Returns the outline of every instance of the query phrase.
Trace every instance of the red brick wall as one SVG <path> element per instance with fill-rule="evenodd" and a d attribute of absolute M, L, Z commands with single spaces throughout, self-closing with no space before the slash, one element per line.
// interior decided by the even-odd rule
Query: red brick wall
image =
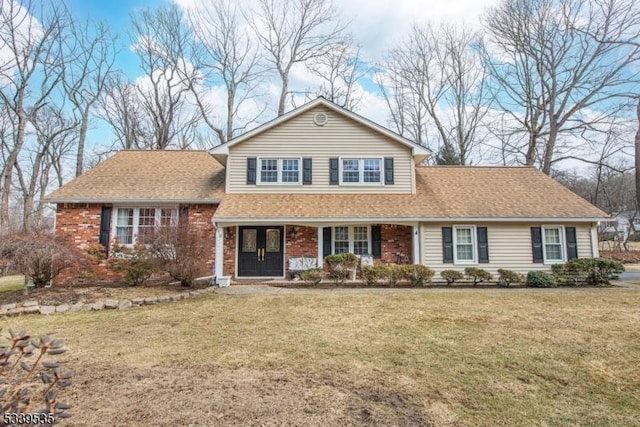
<path fill-rule="evenodd" d="M 392 263 L 396 262 L 396 254 L 400 253 L 403 257 L 407 257 L 409 263 L 412 263 L 412 226 L 391 225 L 383 224 L 381 227 L 381 258 L 380 262 L 385 263 Z"/>
<path fill-rule="evenodd" d="M 219 275 L 231 276 L 235 276 L 236 260 L 236 235 L 237 227 L 226 227 L 225 230 L 224 246 L 223 273 L 219 273 Z"/>
<path fill-rule="evenodd" d="M 288 259 L 292 257 L 300 257 L 317 258 L 318 254 L 318 241 L 317 236 L 318 234 L 317 227 L 294 226 L 289 225 L 285 227 L 286 250 L 285 254 L 286 258 L 286 268 L 289 269 L 288 263 Z M 295 239 L 292 238 L 295 233 Z"/>
<path fill-rule="evenodd" d="M 84 252 L 90 247 L 99 244 L 101 204 L 57 204 L 55 233 L 60 236 L 64 236 L 76 247 Z M 206 259 L 202 263 L 201 273 L 203 276 L 211 274 L 212 266 L 214 262 L 215 240 L 215 233 L 211 219 L 218 205 L 188 205 L 188 219 L 191 226 L 197 229 L 206 245 L 211 248 Z M 94 277 L 100 279 L 109 279 L 121 276 L 107 268 L 105 261 L 98 263 L 91 263 L 91 271 L 87 275 L 87 271 L 75 272 L 68 272 L 55 281 L 59 284 L 67 282 L 78 277 L 78 272 L 87 277 Z"/>

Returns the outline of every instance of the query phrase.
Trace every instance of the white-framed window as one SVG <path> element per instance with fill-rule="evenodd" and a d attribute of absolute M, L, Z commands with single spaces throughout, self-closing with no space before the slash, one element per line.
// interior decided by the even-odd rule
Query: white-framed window
<path fill-rule="evenodd" d="M 383 183 L 382 158 L 341 158 L 339 163 L 340 169 L 340 184 L 354 184 L 379 185 Z"/>
<path fill-rule="evenodd" d="M 473 264 L 477 263 L 476 236 L 476 231 L 474 226 L 455 226 L 453 229 L 453 245 L 454 263 L 465 264 Z"/>
<path fill-rule="evenodd" d="M 301 184 L 301 158 L 258 158 L 258 184 Z"/>
<path fill-rule="evenodd" d="M 119 207 L 115 209 L 115 218 L 114 235 L 117 239 L 120 245 L 130 246 L 139 243 L 144 243 L 145 239 L 159 226 L 172 226 L 177 225 L 178 219 L 178 209 L 169 207 Z"/>
<path fill-rule="evenodd" d="M 543 255 L 544 263 L 549 263 L 564 262 L 565 255 L 564 254 L 564 238 L 563 227 L 559 226 L 551 226 L 547 227 L 542 227 L 542 237 Z"/>
<path fill-rule="evenodd" d="M 367 255 L 371 254 L 371 231 L 369 226 L 338 226 L 332 228 L 333 234 L 332 238 L 333 246 L 333 254 L 348 253 L 353 253 L 357 255 Z"/>

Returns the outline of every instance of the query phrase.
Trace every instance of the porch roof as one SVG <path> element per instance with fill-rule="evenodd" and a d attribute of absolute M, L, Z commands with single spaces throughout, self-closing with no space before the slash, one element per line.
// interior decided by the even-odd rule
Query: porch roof
<path fill-rule="evenodd" d="M 606 218 L 606 214 L 549 177 L 533 168 L 519 167 L 472 167 L 431 166 L 416 168 L 416 194 L 226 194 L 213 219 L 219 223 L 231 223 L 277 221 L 302 222 L 370 221 L 400 222 L 426 220 L 546 221 L 596 221 Z"/>

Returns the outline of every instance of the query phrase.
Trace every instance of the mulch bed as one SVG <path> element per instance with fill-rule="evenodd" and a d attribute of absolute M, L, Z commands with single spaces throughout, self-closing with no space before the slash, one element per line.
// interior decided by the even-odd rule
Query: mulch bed
<path fill-rule="evenodd" d="M 636 250 L 624 251 L 616 251 L 600 250 L 600 257 L 614 260 L 619 261 L 623 263 L 640 263 L 640 251 Z"/>
<path fill-rule="evenodd" d="M 78 302 L 89 303 L 107 299 L 125 299 L 142 298 L 172 294 L 188 290 L 194 290 L 207 287 L 209 281 L 202 281 L 194 284 L 190 287 L 183 287 L 178 283 L 169 283 L 165 280 L 148 281 L 138 286 L 130 286 L 123 282 L 106 281 L 102 282 L 95 281 L 90 284 L 79 284 L 67 286 L 54 286 L 47 288 L 37 288 L 26 290 L 9 291 L 0 293 L 0 304 L 7 304 L 33 300 L 37 301 L 42 305 L 74 304 Z"/>

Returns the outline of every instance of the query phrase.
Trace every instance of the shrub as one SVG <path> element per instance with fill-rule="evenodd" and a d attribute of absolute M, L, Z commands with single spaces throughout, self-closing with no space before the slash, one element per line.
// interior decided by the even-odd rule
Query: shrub
<path fill-rule="evenodd" d="M 75 249 L 64 239 L 46 234 L 15 234 L 3 238 L 0 242 L 0 258 L 6 261 L 9 269 L 27 276 L 36 287 L 43 287 L 48 284 L 64 270 L 80 264 L 81 258 L 79 252 Z"/>
<path fill-rule="evenodd" d="M 475 267 L 467 267 L 464 271 L 466 277 L 473 281 L 474 288 L 479 283 L 487 281 L 492 281 L 493 277 L 489 272 L 483 269 Z"/>
<path fill-rule="evenodd" d="M 391 286 L 395 286 L 399 280 L 400 280 L 404 277 L 403 266 L 404 265 L 392 264 L 379 265 L 379 277 L 384 280 L 387 285 Z"/>
<path fill-rule="evenodd" d="M 460 272 L 455 270 L 443 270 L 440 274 L 441 277 L 446 281 L 449 286 L 455 282 L 464 279 L 464 275 Z"/>
<path fill-rule="evenodd" d="M 337 282 L 335 283 L 341 284 L 349 277 L 350 277 L 357 267 L 359 260 L 355 254 L 349 253 L 343 253 L 341 254 L 337 254 L 329 255 L 324 258 L 324 262 L 327 266 L 329 271 L 329 276 Z"/>
<path fill-rule="evenodd" d="M 165 271 L 175 280 L 179 281 L 181 285 L 186 287 L 191 286 L 194 281 L 202 270 L 209 250 L 207 242 L 198 234 L 197 230 L 191 229 L 187 223 L 176 226 L 168 226 L 160 227 L 154 231 L 153 235 L 148 237 L 147 241 L 148 247 L 152 253 L 158 260 L 158 269 Z"/>
<path fill-rule="evenodd" d="M 299 275 L 300 279 L 307 282 L 311 282 L 315 285 L 319 284 L 323 277 L 323 273 L 322 269 L 317 268 L 313 268 L 301 272 Z"/>
<path fill-rule="evenodd" d="M 410 281 L 412 285 L 419 286 L 423 286 L 432 279 L 435 273 L 432 269 L 424 265 L 416 264 L 411 265 L 403 265 L 402 267 L 403 277 Z"/>
<path fill-rule="evenodd" d="M 629 235 L 628 241 L 635 242 L 640 242 L 640 232 L 636 231 Z"/>
<path fill-rule="evenodd" d="M 499 285 L 505 287 L 509 287 L 511 283 L 522 283 L 526 280 L 523 275 L 517 272 L 511 270 L 503 269 L 498 269 L 499 278 L 498 283 Z"/>
<path fill-rule="evenodd" d="M 526 285 L 529 287 L 543 288 L 556 287 L 557 283 L 555 277 L 548 273 L 540 271 L 531 271 L 527 273 L 526 281 Z"/>
<path fill-rule="evenodd" d="M 552 265 L 552 271 L 558 282 L 565 284 L 576 285 L 582 283 L 586 283 L 592 285 L 601 285 L 610 283 L 610 279 L 615 278 L 624 271 L 624 267 L 622 263 L 614 260 L 599 258 L 575 258 L 564 264 Z"/>
<path fill-rule="evenodd" d="M 124 272 L 126 281 L 129 285 L 134 286 L 141 284 L 151 276 L 158 268 L 158 261 L 148 249 L 143 244 L 137 244 L 132 248 L 116 245 L 113 247 L 109 265 L 115 272 Z"/>
<path fill-rule="evenodd" d="M 377 284 L 377 280 L 381 277 L 383 272 L 380 266 L 362 266 L 362 276 L 367 286 L 373 286 Z"/>
<path fill-rule="evenodd" d="M 65 351 L 61 340 L 51 338 L 44 336 L 38 339 L 32 338 L 23 331 L 16 333 L 9 329 L 9 336 L 5 338 L 9 341 L 9 345 L 0 347 L 0 420 L 5 420 L 5 414 L 9 417 L 13 414 L 39 414 L 31 416 L 35 425 L 51 425 L 57 420 L 70 417 L 66 410 L 70 408 L 68 404 L 58 401 L 59 391 L 71 385 L 72 372 L 63 372 L 58 362 L 47 360 L 49 356 L 59 355 Z M 35 361 L 29 364 L 28 359 L 35 355 Z"/>

